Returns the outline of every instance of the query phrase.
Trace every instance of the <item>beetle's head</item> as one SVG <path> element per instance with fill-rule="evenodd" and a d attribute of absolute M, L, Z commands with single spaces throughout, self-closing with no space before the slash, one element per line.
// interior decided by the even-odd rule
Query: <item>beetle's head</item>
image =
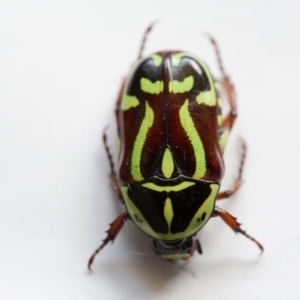
<path fill-rule="evenodd" d="M 153 239 L 152 248 L 154 251 L 164 259 L 170 260 L 181 259 L 186 259 L 190 257 L 193 253 L 196 247 L 195 242 L 192 237 L 188 237 L 175 241 L 166 241 L 158 239 Z"/>

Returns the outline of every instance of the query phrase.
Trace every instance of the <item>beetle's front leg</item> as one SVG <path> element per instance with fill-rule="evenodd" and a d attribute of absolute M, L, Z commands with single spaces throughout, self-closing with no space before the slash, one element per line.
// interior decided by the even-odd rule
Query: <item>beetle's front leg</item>
<path fill-rule="evenodd" d="M 243 234 L 246 237 L 254 242 L 260 249 L 263 252 L 264 249 L 261 243 L 259 242 L 254 238 L 246 233 L 246 231 L 242 230 L 240 226 L 241 224 L 237 222 L 237 219 L 224 210 L 219 208 L 216 206 L 213 212 L 213 217 L 219 216 L 234 232 Z"/>
<path fill-rule="evenodd" d="M 129 217 L 128 213 L 126 212 L 124 212 L 118 216 L 110 225 L 110 227 L 108 231 L 107 230 L 107 235 L 103 242 L 94 252 L 90 258 L 88 262 L 88 269 L 91 270 L 91 266 L 96 255 L 104 248 L 107 243 L 111 241 L 113 242 L 116 237 L 123 226 L 125 222 Z"/>

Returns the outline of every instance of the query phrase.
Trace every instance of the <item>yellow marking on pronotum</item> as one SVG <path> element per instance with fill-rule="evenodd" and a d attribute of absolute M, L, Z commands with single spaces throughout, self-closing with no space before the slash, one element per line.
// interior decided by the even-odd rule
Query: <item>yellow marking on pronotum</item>
<path fill-rule="evenodd" d="M 190 91 L 193 87 L 194 83 L 194 79 L 193 76 L 188 76 L 182 81 L 173 80 L 169 82 L 169 92 L 172 93 L 182 93 Z"/>
<path fill-rule="evenodd" d="M 173 158 L 171 152 L 169 148 L 166 148 L 166 149 L 163 156 L 162 165 L 162 171 L 165 178 L 171 178 L 172 175 L 174 170 L 174 163 Z"/>
<path fill-rule="evenodd" d="M 221 149 L 222 152 L 224 152 L 227 144 L 229 133 L 229 132 L 230 131 L 228 127 L 221 135 L 219 139 L 219 145 Z"/>
<path fill-rule="evenodd" d="M 139 105 L 139 101 L 136 96 L 124 95 L 122 101 L 121 105 L 121 109 L 125 111 L 133 107 L 135 107 Z"/>
<path fill-rule="evenodd" d="M 202 227 L 204 226 L 208 219 L 211 215 L 214 209 L 215 201 L 219 188 L 219 184 L 210 184 L 211 192 L 211 193 L 196 213 L 188 228 L 192 228 L 194 226 L 199 228 L 198 230 Z M 205 212 L 205 217 L 203 220 L 202 217 Z"/>
<path fill-rule="evenodd" d="M 147 93 L 154 94 L 158 94 L 162 92 L 163 90 L 164 84 L 163 86 L 163 81 L 159 81 L 151 82 L 149 79 L 145 78 L 141 78 L 140 80 L 140 84 L 141 90 Z"/>
<path fill-rule="evenodd" d="M 136 225 L 139 228 L 145 233 L 150 236 L 155 237 L 157 237 L 157 233 L 152 229 L 150 225 L 144 217 L 143 215 L 133 202 L 128 195 L 128 186 L 124 186 L 120 188 L 125 202 L 126 203 L 126 207 L 130 216 L 131 216 L 132 220 Z"/>
<path fill-rule="evenodd" d="M 168 226 L 169 232 L 171 231 L 170 229 L 172 220 L 174 215 L 171 199 L 169 198 L 168 197 L 165 201 L 164 210 L 164 216 L 167 222 Z"/>
<path fill-rule="evenodd" d="M 151 54 L 151 57 L 153 60 L 154 65 L 157 67 L 161 65 L 162 61 L 162 56 L 157 54 L 153 54 L 152 56 Z"/>
<path fill-rule="evenodd" d="M 199 135 L 195 127 L 192 119 L 189 113 L 188 106 L 188 99 L 186 99 L 186 100 L 180 109 L 179 113 L 181 125 L 182 125 L 191 143 L 193 148 L 196 161 L 196 165 L 195 172 L 193 176 L 193 178 L 201 179 L 205 174 L 206 172 L 206 164 L 205 153 L 203 145 Z"/>
<path fill-rule="evenodd" d="M 173 186 L 160 186 L 150 182 L 143 184 L 142 186 L 152 190 L 154 190 L 158 192 L 163 192 L 163 191 L 167 192 L 174 191 L 172 192 L 177 192 L 185 189 L 191 186 L 195 185 L 195 182 L 194 182 L 185 181 L 177 185 Z"/>
<path fill-rule="evenodd" d="M 131 173 L 133 177 L 134 180 L 139 181 L 143 180 L 144 179 L 141 173 L 140 165 L 141 157 L 142 150 L 149 130 L 153 124 L 154 116 L 153 110 L 152 110 L 147 101 L 145 101 L 145 115 L 134 143 L 131 160 Z"/>
<path fill-rule="evenodd" d="M 167 233 L 162 233 L 154 231 L 143 215 L 133 202 L 128 195 L 128 187 L 124 186 L 121 188 L 122 194 L 124 198 L 128 212 L 132 219 L 135 224 L 146 234 L 152 237 L 164 240 L 173 241 L 192 235 L 199 231 L 204 225 L 213 212 L 216 196 L 218 192 L 219 188 L 219 184 L 210 184 L 211 189 L 211 193 L 209 196 L 195 214 L 193 218 L 187 228 L 182 232 L 174 233 L 173 235 L 170 231 Z M 164 215 L 167 211 L 169 204 L 164 204 L 167 205 L 167 209 L 164 207 Z M 207 215 L 203 221 L 202 218 L 204 211 Z M 172 213 L 168 210 L 168 217 L 169 219 Z"/>

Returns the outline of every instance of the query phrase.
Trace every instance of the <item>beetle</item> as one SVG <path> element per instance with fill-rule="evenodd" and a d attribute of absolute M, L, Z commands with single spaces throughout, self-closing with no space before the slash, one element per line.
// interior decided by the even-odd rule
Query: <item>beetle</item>
<path fill-rule="evenodd" d="M 128 218 L 148 236 L 152 238 L 152 249 L 164 259 L 171 260 L 190 258 L 196 250 L 202 255 L 201 245 L 196 235 L 211 217 L 219 217 L 233 230 L 252 240 L 263 252 L 263 246 L 241 228 L 235 217 L 216 205 L 217 201 L 228 198 L 237 192 L 242 182 L 242 174 L 246 153 L 246 146 L 242 139 L 242 151 L 238 176 L 230 189 L 220 192 L 220 186 L 225 170 L 223 156 L 228 136 L 233 126 L 237 116 L 235 89 L 225 72 L 216 40 L 208 36 L 215 50 L 222 79 L 217 82 L 204 62 L 192 54 L 180 51 L 160 51 L 142 59 L 142 54 L 147 36 L 154 24 L 147 28 L 143 38 L 137 62 L 123 84 L 119 93 L 115 110 L 120 144 L 119 158 L 116 171 L 105 133 L 103 139 L 110 164 L 110 174 L 111 184 L 118 197 L 125 205 L 125 211 L 111 223 L 106 237 L 90 258 L 88 264 L 89 270 L 96 255 L 107 243 L 114 240 Z M 218 85 L 224 88 L 231 111 L 223 118 Z"/>

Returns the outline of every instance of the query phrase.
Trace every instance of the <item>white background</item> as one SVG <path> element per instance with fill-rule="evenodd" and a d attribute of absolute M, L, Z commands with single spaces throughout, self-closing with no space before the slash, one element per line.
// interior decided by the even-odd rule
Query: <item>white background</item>
<path fill-rule="evenodd" d="M 104 1 L 6 1 L 0 0 L 0 266 L 0 299 L 7 299 L 223 299 L 300 299 L 299 142 L 299 106 L 300 28 L 299 1 L 200 1 L 176 0 Z M 216 37 L 220 45 L 226 68 L 237 88 L 241 131 L 248 142 L 249 150 L 244 177 L 245 185 L 235 198 L 219 204 L 244 223 L 242 227 L 264 244 L 265 251 L 262 257 L 254 244 L 240 235 L 235 235 L 220 219 L 211 220 L 200 235 L 204 255 L 196 255 L 187 263 L 168 263 L 153 254 L 150 248 L 150 240 L 128 222 L 112 246 L 108 245 L 96 259 L 91 274 L 86 269 L 87 259 L 104 237 L 109 224 L 124 209 L 114 199 L 107 176 L 109 169 L 101 139 L 102 129 L 112 122 L 114 103 L 121 81 L 136 58 L 141 38 L 146 26 L 154 20 L 161 20 L 149 37 L 146 52 L 174 47 L 194 52 L 205 60 L 216 70 L 212 50 L 202 33 L 208 31 Z"/>

